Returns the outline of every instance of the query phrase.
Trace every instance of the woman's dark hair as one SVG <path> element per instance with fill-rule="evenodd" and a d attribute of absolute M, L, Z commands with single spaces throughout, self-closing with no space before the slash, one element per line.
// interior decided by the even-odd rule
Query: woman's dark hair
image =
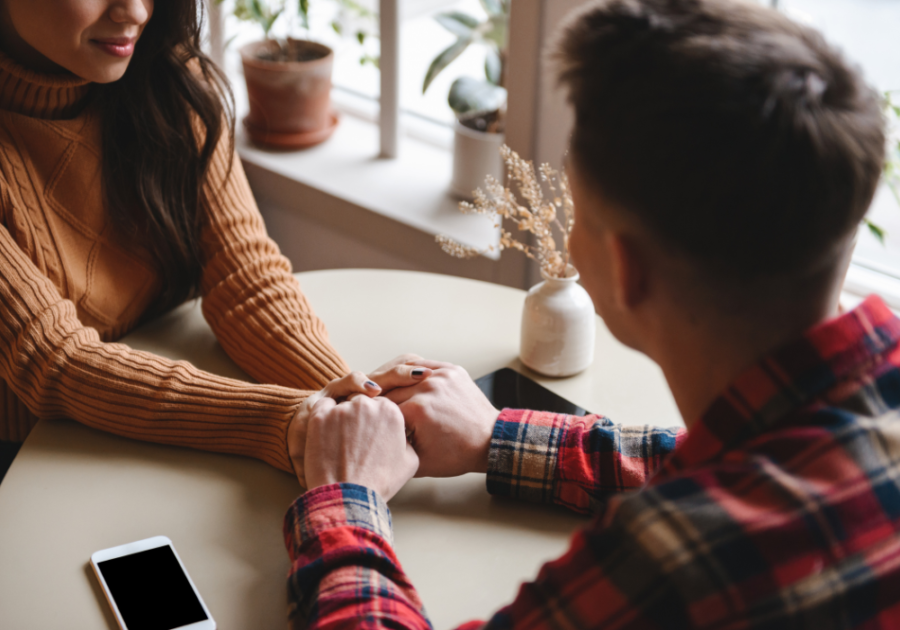
<path fill-rule="evenodd" d="M 853 67 L 814 30 L 797 24 L 778 12 L 746 3 L 711 0 L 603 0 L 591 3 L 566 26 L 555 52 L 562 80 L 577 115 L 571 145 L 574 162 L 601 194 L 638 217 L 669 245 L 729 279 L 752 279 L 806 275 L 834 261 L 839 247 L 858 226 L 874 196 L 884 162 L 885 140 L 880 98 Z"/>
<path fill-rule="evenodd" d="M 138 42 L 129 68 L 119 81 L 98 86 L 95 96 L 102 115 L 102 149 L 104 190 L 112 218 L 125 233 L 147 239 L 163 278 L 162 290 L 152 311 L 157 313 L 196 294 L 202 267 L 200 243 L 204 184 L 217 143 L 225 132 L 233 145 L 234 131 L 233 97 L 223 72 L 200 50 L 203 3 L 196 0 L 170 0 L 155 3 L 154 12 Z"/>

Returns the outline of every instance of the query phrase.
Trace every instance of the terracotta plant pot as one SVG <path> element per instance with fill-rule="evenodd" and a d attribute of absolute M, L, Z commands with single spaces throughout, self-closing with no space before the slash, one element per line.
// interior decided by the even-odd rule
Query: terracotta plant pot
<path fill-rule="evenodd" d="M 243 121 L 251 139 L 257 144 L 286 148 L 302 148 L 321 143 L 333 134 L 339 119 L 331 107 L 330 96 L 334 53 L 326 46 L 311 41 L 288 39 L 289 61 L 276 60 L 280 57 L 280 44 L 272 40 L 255 42 L 240 48 L 249 101 L 249 113 Z"/>

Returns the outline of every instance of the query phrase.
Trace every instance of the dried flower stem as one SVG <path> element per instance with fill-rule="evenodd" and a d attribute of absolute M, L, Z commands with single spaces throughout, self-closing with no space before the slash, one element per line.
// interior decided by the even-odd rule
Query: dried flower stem
<path fill-rule="evenodd" d="M 495 220 L 495 226 L 501 230 L 499 250 L 516 249 L 539 264 L 543 273 L 551 277 L 565 277 L 569 260 L 569 237 L 574 221 L 574 206 L 567 177 L 547 164 L 541 165 L 539 179 L 532 162 L 524 160 L 506 145 L 500 149 L 509 177 L 518 184 L 518 197 L 509 188 L 505 188 L 492 176 L 486 177 L 484 191 L 480 188 L 474 192 L 474 203 L 460 202 L 460 212 L 490 216 Z M 494 245 L 484 250 L 465 246 L 445 236 L 439 235 L 436 239 L 446 253 L 459 258 L 471 258 L 495 250 Z M 504 219 L 513 223 L 518 231 L 532 233 L 535 238 L 535 245 L 528 245 L 516 239 L 513 233 L 501 227 Z M 554 228 L 562 235 L 562 249 L 557 251 L 557 243 L 554 237 Z M 544 188 L 541 182 L 545 184 L 552 200 L 547 202 L 544 198 Z M 519 203 L 519 198 L 523 199 L 528 206 Z"/>

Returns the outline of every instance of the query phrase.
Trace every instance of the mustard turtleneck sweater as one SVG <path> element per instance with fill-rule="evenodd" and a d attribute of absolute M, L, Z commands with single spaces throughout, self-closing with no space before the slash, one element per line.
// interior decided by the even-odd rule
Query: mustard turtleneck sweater
<path fill-rule="evenodd" d="M 113 342 L 134 327 L 158 294 L 162 281 L 143 245 L 115 232 L 102 194 L 99 120 L 85 99 L 93 86 L 78 77 L 35 74 L 0 54 L 0 379 L 0 440 L 23 441 L 38 419 L 67 417 L 102 430 L 137 439 L 255 457 L 286 471 L 292 470 L 285 439 L 287 424 L 308 394 L 349 370 L 328 341 L 324 326 L 313 313 L 277 246 L 268 238 L 238 158 L 229 153 L 226 138 L 218 147 L 204 191 L 202 313 L 231 359 L 262 384 L 249 384 L 215 375 Z"/>

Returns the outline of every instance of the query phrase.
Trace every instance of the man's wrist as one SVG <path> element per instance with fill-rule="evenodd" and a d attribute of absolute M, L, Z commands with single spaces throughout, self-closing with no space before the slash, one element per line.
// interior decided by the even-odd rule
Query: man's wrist
<path fill-rule="evenodd" d="M 285 531 L 291 533 L 289 548 L 292 560 L 296 557 L 299 547 L 327 530 L 347 526 L 366 529 L 386 539 L 391 544 L 393 540 L 390 512 L 386 502 L 377 492 L 367 487 L 350 483 L 336 483 L 309 490 L 297 498 L 289 510 L 285 522 Z"/>
<path fill-rule="evenodd" d="M 492 446 L 494 429 L 497 421 L 501 415 L 501 411 L 495 409 L 492 415 L 492 420 L 484 425 L 486 430 L 481 439 L 481 445 L 475 457 L 474 464 L 472 468 L 472 472 L 481 473 L 487 473 L 489 465 L 491 445 Z"/>

